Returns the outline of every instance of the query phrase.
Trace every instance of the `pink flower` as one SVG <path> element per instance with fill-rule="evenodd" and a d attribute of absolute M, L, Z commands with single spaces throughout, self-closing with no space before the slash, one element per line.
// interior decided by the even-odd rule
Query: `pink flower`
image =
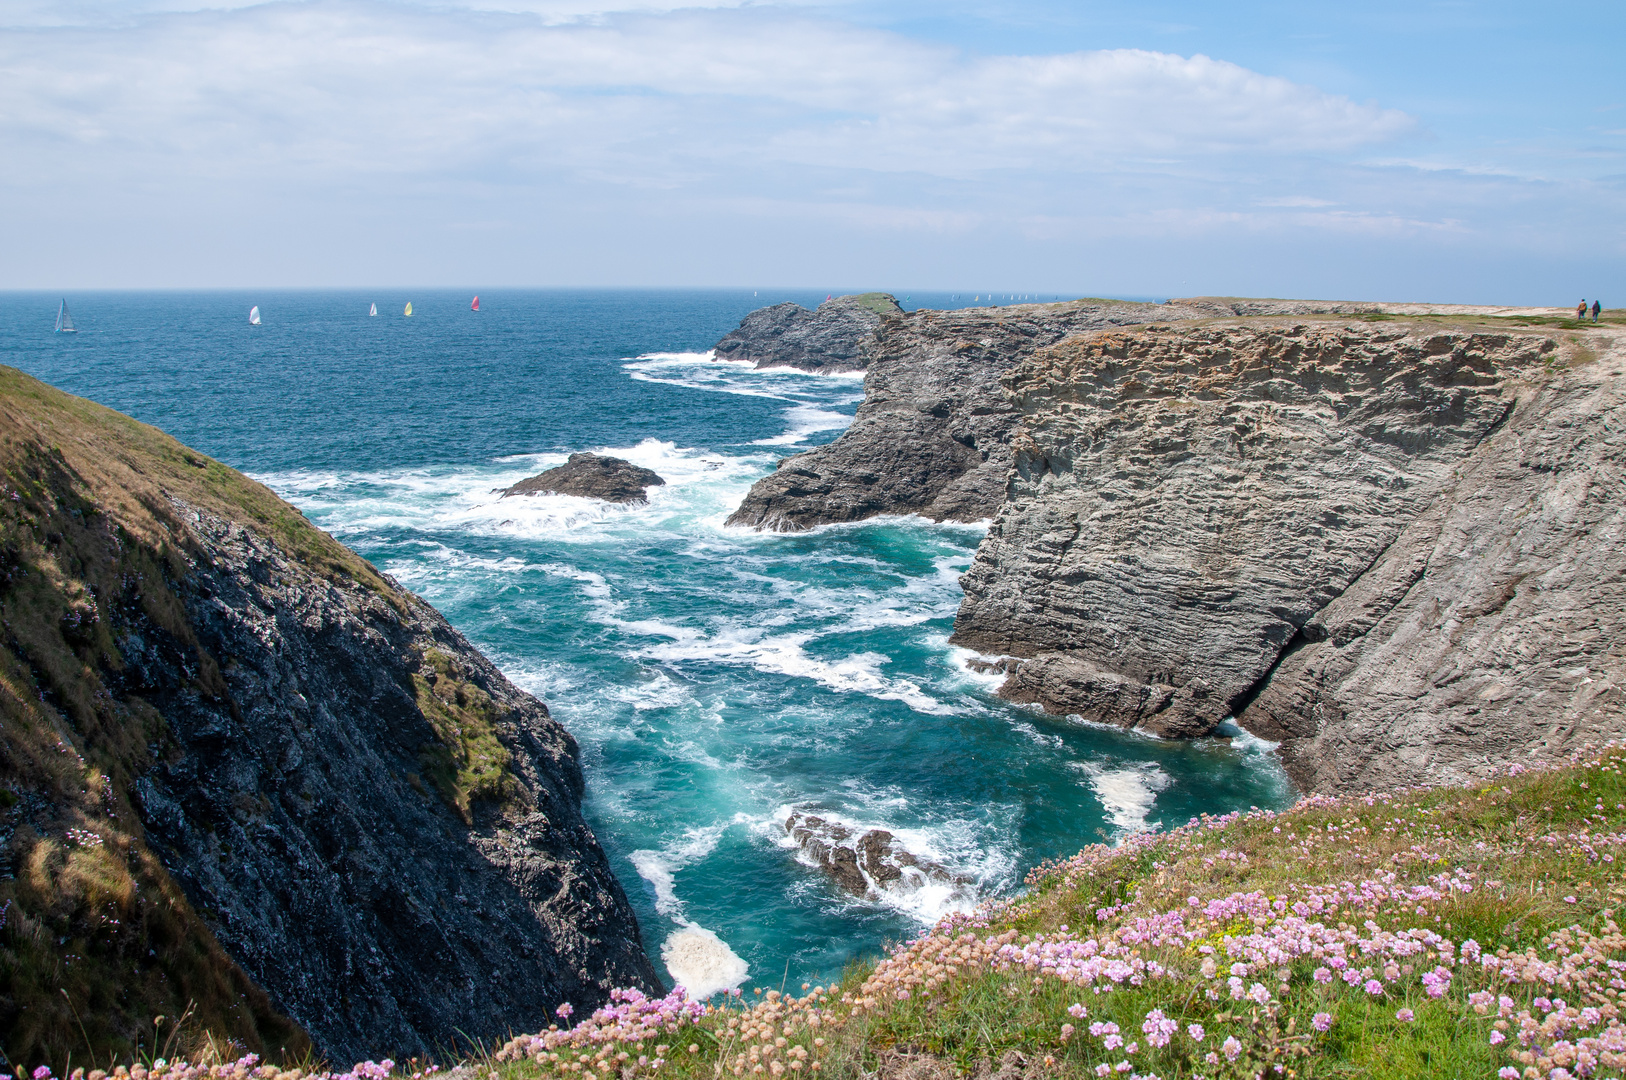
<path fill-rule="evenodd" d="M 1084 1005 L 1075 1003 L 1067 1008 L 1068 1014 L 1078 1019 L 1085 1018 L 1088 1014 L 1088 1009 Z"/>
<path fill-rule="evenodd" d="M 1166 1017 L 1161 1009 L 1153 1009 L 1147 1014 L 1142 1029 L 1147 1036 L 1148 1043 L 1155 1047 L 1163 1047 L 1168 1045 L 1172 1036 L 1178 1029 L 1177 1022 Z"/>
<path fill-rule="evenodd" d="M 1502 1031 L 1492 1031 L 1489 1037 L 1489 1044 L 1494 1046 L 1504 1042 L 1506 1037 Z"/>
<path fill-rule="evenodd" d="M 1502 1080 L 1519 1080 L 1520 1072 L 1517 1068 L 1510 1066 L 1503 1066 L 1498 1073 L 1498 1077 Z"/>
<path fill-rule="evenodd" d="M 1187 1033 L 1193 1040 L 1200 1043 L 1204 1038 L 1206 1033 L 1203 1025 L 1196 1023 L 1192 1023 L 1187 1026 Z"/>
<path fill-rule="evenodd" d="M 1408 1023 L 1415 1021 L 1415 1014 L 1413 1010 L 1409 1008 L 1402 1008 L 1396 1012 L 1396 1019 L 1401 1022 Z"/>
<path fill-rule="evenodd" d="M 1316 982 L 1325 984 L 1330 982 L 1333 977 L 1331 971 L 1326 967 L 1317 967 L 1313 973 L 1313 977 Z"/>
<path fill-rule="evenodd" d="M 1121 1035 L 1115 1034 L 1108 1034 L 1103 1039 L 1103 1044 L 1106 1049 L 1112 1050 L 1122 1046 L 1123 1042 Z"/>
<path fill-rule="evenodd" d="M 1060 1035 L 1061 1041 L 1065 1043 L 1071 1038 L 1075 1030 L 1074 1026 L 1069 1023 L 1065 1023 L 1061 1026 Z"/>
<path fill-rule="evenodd" d="M 34 1080 L 47 1080 L 52 1074 L 51 1070 L 48 1066 L 42 1065 L 35 1069 L 32 1075 Z"/>
<path fill-rule="evenodd" d="M 1382 983 L 1375 979 L 1368 979 L 1362 988 L 1369 994 L 1375 996 L 1380 996 L 1385 992 Z"/>
<path fill-rule="evenodd" d="M 1235 1061 L 1240 1054 L 1242 1047 L 1240 1042 L 1233 1036 L 1228 1036 L 1221 1046 L 1222 1050 L 1228 1061 Z"/>
<path fill-rule="evenodd" d="M 567 1001 L 558 1006 L 555 1011 L 558 1016 L 562 1019 L 566 1019 L 572 1015 L 574 1011 L 573 1006 Z"/>
<path fill-rule="evenodd" d="M 1100 1077 L 1108 1077 L 1111 1073 L 1111 1066 L 1105 1063 L 1101 1063 L 1096 1068 L 1096 1074 Z"/>
<path fill-rule="evenodd" d="M 1330 1029 L 1333 1018 L 1330 1013 L 1322 1012 L 1317 1012 L 1313 1017 L 1311 1022 L 1314 1029 L 1319 1032 L 1325 1032 Z"/>

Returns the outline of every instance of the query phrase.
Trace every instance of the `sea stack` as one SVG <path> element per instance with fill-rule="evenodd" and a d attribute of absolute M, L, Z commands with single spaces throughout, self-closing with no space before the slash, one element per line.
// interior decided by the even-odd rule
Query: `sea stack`
<path fill-rule="evenodd" d="M 632 504 L 647 502 L 647 488 L 665 485 L 665 480 L 652 470 L 637 466 L 623 459 L 586 452 L 572 453 L 565 464 L 520 481 L 503 491 L 503 497 L 545 494 L 561 494 L 599 499 L 615 503 Z"/>

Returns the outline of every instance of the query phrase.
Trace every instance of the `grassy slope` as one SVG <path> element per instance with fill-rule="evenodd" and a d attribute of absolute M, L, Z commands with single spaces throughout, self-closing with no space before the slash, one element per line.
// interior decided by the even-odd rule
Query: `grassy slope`
<path fill-rule="evenodd" d="M 1592 1077 L 1626 1076 L 1626 1031 L 1617 1024 L 1626 982 L 1626 941 L 1613 918 L 1626 897 L 1620 860 L 1626 857 L 1626 753 L 1617 747 L 1583 762 L 1513 775 L 1469 789 L 1416 790 L 1369 798 L 1307 800 L 1291 810 L 1207 819 L 1115 848 L 1099 846 L 1033 872 L 1027 896 L 975 919 L 956 919 L 830 988 L 788 997 L 756 990 L 741 1007 L 712 1012 L 691 1025 L 668 1003 L 631 1007 L 658 1025 L 641 1039 L 632 1019 L 589 1020 L 572 1031 L 515 1040 L 494 1061 L 505 1080 L 560 1075 L 596 1080 L 655 1071 L 638 1058 L 665 1058 L 658 1071 L 689 1077 L 807 1075 L 962 1075 L 1003 1063 L 1009 1074 L 1091 1077 L 1490 1077 L 1502 1070 L 1563 1080 L 1590 1058 Z M 1067 953 L 1112 961 L 1122 966 L 1067 970 Z M 1174 1023 L 1165 1046 L 1150 1045 L 1159 1015 Z M 1337 977 L 1340 952 L 1359 974 L 1353 987 Z M 1187 1025 L 1203 1025 L 1199 1043 Z"/>
<path fill-rule="evenodd" d="M 309 1043 L 225 954 L 146 845 L 130 799 L 131 785 L 154 756 L 172 752 L 162 717 L 138 696 L 117 697 L 103 681 L 122 669 L 114 627 L 138 624 L 165 638 L 193 679 L 192 692 L 212 699 L 225 693 L 217 664 L 194 639 L 174 585 L 188 572 L 170 495 L 265 533 L 320 574 L 357 579 L 392 597 L 372 567 L 313 526 L 264 487 L 130 418 L 52 389 L 10 368 L 0 368 L 0 742 L 0 868 L 10 872 L 0 885 L 0 1038 L 10 1061 L 97 1057 L 188 1046 L 206 1033 L 256 1049 L 302 1054 Z"/>

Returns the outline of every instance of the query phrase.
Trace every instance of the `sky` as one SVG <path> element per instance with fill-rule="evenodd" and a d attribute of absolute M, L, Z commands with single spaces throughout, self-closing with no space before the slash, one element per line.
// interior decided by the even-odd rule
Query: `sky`
<path fill-rule="evenodd" d="M 814 3 L 657 0 L 0 0 L 0 289 L 407 286 L 829 287 L 1146 296 L 1233 295 L 1571 305 L 1583 296 L 1626 305 L 1626 3 L 1296 2 L 981 3 L 970 0 L 858 0 Z"/>

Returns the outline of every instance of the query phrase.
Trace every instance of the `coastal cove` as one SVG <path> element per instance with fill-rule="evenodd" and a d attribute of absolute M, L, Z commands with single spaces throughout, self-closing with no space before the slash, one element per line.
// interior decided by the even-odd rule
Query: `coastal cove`
<path fill-rule="evenodd" d="M 476 314 L 463 293 L 89 294 L 70 298 L 79 333 L 52 335 L 55 296 L 0 296 L 0 360 L 58 387 L 127 413 L 263 481 L 317 524 L 437 608 L 517 685 L 541 698 L 580 743 L 588 787 L 584 810 L 633 904 L 659 971 L 665 945 L 683 977 L 705 989 L 823 979 L 952 910 L 1015 891 L 1031 865 L 1144 826 L 1181 824 L 1197 813 L 1286 806 L 1294 796 L 1266 744 L 1247 738 L 1180 743 L 1068 721 L 995 697 L 999 678 L 974 675 L 947 640 L 983 525 L 891 518 L 783 535 L 723 526 L 751 486 L 787 454 L 831 441 L 849 421 L 863 391 L 858 376 L 764 370 L 712 360 L 705 351 L 749 310 L 787 299 L 814 306 L 820 295 L 737 292 L 484 292 Z M 885 829 L 906 850 L 949 871 L 927 887 L 855 898 L 814 867 L 783 826 L 795 811 L 856 830 Z M 608 452 L 661 475 L 646 505 L 615 506 L 566 496 L 500 496 L 500 491 L 580 451 Z M 948 297 L 913 296 L 907 306 L 949 307 Z M 248 326 L 249 305 L 261 307 L 262 325 Z"/>

